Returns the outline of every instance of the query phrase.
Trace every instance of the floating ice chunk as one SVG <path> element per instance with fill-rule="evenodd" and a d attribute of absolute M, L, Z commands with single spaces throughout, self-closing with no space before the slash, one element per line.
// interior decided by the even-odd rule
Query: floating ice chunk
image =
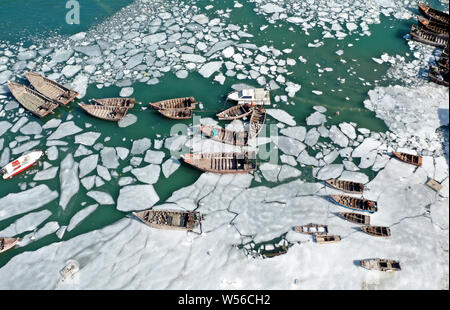
<path fill-rule="evenodd" d="M 136 182 L 136 179 L 131 177 L 123 177 L 121 178 L 120 178 L 118 182 L 119 186 L 124 186 L 132 184 Z"/>
<path fill-rule="evenodd" d="M 132 174 L 141 182 L 149 184 L 153 184 L 157 182 L 159 178 L 161 169 L 159 165 L 157 165 L 151 164 L 147 166 L 142 168 L 136 168 L 132 170 L 131 171 Z"/>
<path fill-rule="evenodd" d="M 60 239 L 62 239 L 63 235 L 64 235 L 67 228 L 67 226 L 61 226 L 56 233 L 57 237 Z"/>
<path fill-rule="evenodd" d="M 78 144 L 82 144 L 87 146 L 91 146 L 95 144 L 96 140 L 101 136 L 101 133 L 95 132 L 88 132 L 75 136 L 75 143 Z"/>
<path fill-rule="evenodd" d="M 200 15 L 196 15 L 192 17 L 192 20 L 202 25 L 204 25 L 208 23 L 209 22 L 209 18 L 203 14 L 198 14 Z"/>
<path fill-rule="evenodd" d="M 54 179 L 56 175 L 59 168 L 57 167 L 52 167 L 45 170 L 41 171 L 40 171 L 34 175 L 33 181 L 42 181 L 47 180 Z"/>
<path fill-rule="evenodd" d="M 325 166 L 319 170 L 317 177 L 318 179 L 323 180 L 338 178 L 342 173 L 343 171 L 343 165 L 341 164 L 330 164 L 332 165 Z"/>
<path fill-rule="evenodd" d="M 134 91 L 134 88 L 132 87 L 125 87 L 121 89 L 119 96 L 122 97 L 128 97 L 132 95 Z"/>
<path fill-rule="evenodd" d="M 47 156 L 48 160 L 53 161 L 57 159 L 58 157 L 58 150 L 56 146 L 51 146 L 51 147 L 47 149 Z"/>
<path fill-rule="evenodd" d="M 122 128 L 127 127 L 137 122 L 137 117 L 133 114 L 128 114 L 118 122 L 118 126 Z"/>
<path fill-rule="evenodd" d="M 151 208 L 155 203 L 159 201 L 159 196 L 155 191 L 152 185 L 135 185 L 131 186 L 126 186 L 120 189 L 119 197 L 117 201 L 117 208 L 118 210 L 126 212 L 134 210 L 138 211 Z"/>
<path fill-rule="evenodd" d="M 40 124 L 36 122 L 30 122 L 20 129 L 20 132 L 25 135 L 38 135 L 42 132 L 42 128 Z"/>
<path fill-rule="evenodd" d="M 382 64 L 384 61 L 381 59 L 372 57 L 372 60 L 378 63 L 378 64 Z"/>
<path fill-rule="evenodd" d="M 101 51 L 98 45 L 92 45 L 88 46 L 78 46 L 74 47 L 74 50 L 81 53 L 86 55 L 90 57 L 97 57 L 102 55 L 101 52 Z"/>
<path fill-rule="evenodd" d="M 59 222 L 54 221 L 46 223 L 41 229 L 40 229 L 36 232 L 31 234 L 30 238 L 30 242 L 32 237 L 33 242 L 34 241 L 44 238 L 46 236 L 56 232 L 60 227 L 58 223 Z M 28 235 L 23 238 L 26 240 Z"/>
<path fill-rule="evenodd" d="M 329 132 L 329 138 L 336 144 L 342 147 L 347 147 L 348 145 L 349 140 L 348 139 L 334 124 L 330 129 Z"/>
<path fill-rule="evenodd" d="M 129 150 L 125 148 L 121 147 L 116 147 L 116 151 L 120 159 L 122 160 L 126 159 L 127 155 L 128 157 L 129 151 Z"/>
<path fill-rule="evenodd" d="M 93 175 L 93 176 L 86 177 L 82 179 L 81 180 L 82 185 L 84 186 L 86 190 L 90 190 L 94 187 L 95 181 L 97 176 Z"/>
<path fill-rule="evenodd" d="M 142 154 L 148 149 L 151 147 L 151 140 L 147 138 L 143 138 L 134 141 L 132 146 L 131 153 L 133 155 L 137 155 Z"/>
<path fill-rule="evenodd" d="M 80 99 L 84 97 L 86 93 L 88 85 L 89 79 L 89 77 L 88 76 L 81 73 L 79 73 L 72 82 L 69 86 L 79 94 L 77 97 Z"/>
<path fill-rule="evenodd" d="M 86 207 L 79 211 L 72 217 L 66 230 L 69 232 L 75 228 L 80 223 L 91 214 L 95 211 L 98 206 L 98 204 L 96 204 Z"/>
<path fill-rule="evenodd" d="M 12 150 L 12 154 L 20 154 L 22 153 L 30 150 L 39 144 L 39 141 L 32 141 L 25 143 L 20 145 L 20 146 L 15 148 Z"/>
<path fill-rule="evenodd" d="M 73 120 L 68 122 L 62 123 L 56 130 L 56 131 L 51 134 L 48 138 L 48 140 L 58 140 L 67 136 L 69 136 L 77 133 L 83 130 L 74 124 Z"/>
<path fill-rule="evenodd" d="M 152 34 L 143 38 L 142 42 L 145 44 L 149 45 L 153 45 L 159 43 L 167 39 L 166 33 L 162 32 L 160 33 Z"/>
<path fill-rule="evenodd" d="M 281 169 L 278 175 L 278 178 L 280 182 L 282 182 L 288 179 L 300 177 L 301 173 L 300 171 L 296 169 L 291 166 L 287 165 L 282 165 Z"/>
<path fill-rule="evenodd" d="M 189 74 L 187 70 L 180 70 L 176 72 L 176 74 L 177 78 L 182 79 L 183 79 L 187 78 Z"/>
<path fill-rule="evenodd" d="M 73 55 L 74 51 L 71 49 L 57 49 L 52 55 L 52 62 L 56 63 L 65 62 Z"/>
<path fill-rule="evenodd" d="M 140 54 L 135 55 L 131 57 L 130 58 L 126 64 L 125 67 L 128 69 L 132 69 L 136 67 L 138 65 L 142 63 L 144 57 L 144 53 L 140 53 Z"/>
<path fill-rule="evenodd" d="M 284 12 L 284 8 L 281 7 L 275 4 L 271 3 L 264 4 L 266 5 L 261 6 L 261 8 L 264 12 L 268 14 L 279 13 Z"/>
<path fill-rule="evenodd" d="M 326 116 L 321 113 L 317 111 L 308 116 L 306 120 L 307 124 L 307 125 L 311 126 L 320 125 L 326 122 Z"/>
<path fill-rule="evenodd" d="M 53 214 L 48 210 L 42 210 L 42 211 L 30 213 L 16 220 L 16 221 L 0 232 L 0 235 L 4 237 L 13 237 L 24 232 L 31 231 L 35 229 L 49 217 Z"/>
<path fill-rule="evenodd" d="M 312 94 L 313 93 L 317 95 L 321 95 L 324 93 L 322 91 L 312 90 Z"/>
<path fill-rule="evenodd" d="M 355 129 L 351 124 L 347 123 L 344 122 L 344 123 L 339 124 L 339 127 L 342 132 L 349 138 L 352 140 L 356 139 L 356 134 Z"/>
<path fill-rule="evenodd" d="M 306 147 L 303 143 L 297 140 L 287 137 L 282 136 L 278 136 L 274 141 L 274 142 L 282 152 L 288 155 L 298 156 Z"/>
<path fill-rule="evenodd" d="M 64 159 L 61 163 L 60 168 L 60 179 L 61 195 L 59 204 L 64 210 L 68 204 L 73 196 L 78 192 L 79 188 L 79 183 L 78 172 L 79 164 L 74 161 L 72 154 L 69 153 Z"/>
<path fill-rule="evenodd" d="M 12 127 L 12 124 L 6 121 L 0 121 L 0 137 L 7 131 Z"/>
<path fill-rule="evenodd" d="M 287 92 L 289 97 L 294 97 L 296 92 L 297 92 L 301 89 L 301 85 L 290 82 L 286 82 L 287 87 L 286 87 L 285 91 Z"/>
<path fill-rule="evenodd" d="M 263 176 L 267 181 L 272 182 L 277 182 L 278 180 L 278 175 L 281 169 L 281 166 L 276 165 L 268 163 L 264 163 L 259 166 L 259 169 L 263 175 Z"/>
<path fill-rule="evenodd" d="M 92 198 L 93 199 L 98 203 L 101 205 L 110 205 L 114 204 L 114 201 L 110 194 L 105 192 L 99 191 L 91 191 L 87 193 L 87 196 Z"/>
<path fill-rule="evenodd" d="M 177 135 L 166 139 L 165 142 L 165 148 L 166 148 L 172 151 L 177 151 L 181 150 L 183 146 L 187 140 L 187 136 L 181 135 Z"/>
<path fill-rule="evenodd" d="M 42 184 L 28 190 L 17 193 L 11 193 L 4 197 L 0 198 L 0 206 L 2 206 L 0 209 L 0 221 L 5 219 L 11 217 L 34 210 L 46 205 L 58 197 L 58 192 L 50 190 L 47 185 Z"/>
<path fill-rule="evenodd" d="M 320 136 L 320 134 L 317 130 L 316 128 L 312 128 L 307 132 L 304 143 L 310 146 L 312 146 L 316 144 Z"/>
<path fill-rule="evenodd" d="M 82 68 L 80 65 L 68 65 L 64 67 L 61 72 L 66 78 L 70 78 L 76 75 Z"/>
<path fill-rule="evenodd" d="M 277 109 L 266 109 L 266 113 L 277 120 L 287 124 L 287 125 L 291 126 L 295 126 L 296 124 L 295 120 L 294 120 L 293 116 L 292 116 L 283 110 Z"/>
<path fill-rule="evenodd" d="M 205 78 L 209 78 L 213 73 L 219 70 L 222 66 L 223 62 L 221 61 L 214 61 L 205 64 L 200 68 L 199 73 L 200 74 Z"/>
<path fill-rule="evenodd" d="M 351 32 L 352 31 L 357 29 L 359 27 L 354 23 L 350 22 L 346 24 L 347 29 Z"/>
<path fill-rule="evenodd" d="M 99 158 L 98 154 L 93 154 L 95 155 L 91 155 L 81 160 L 79 164 L 79 168 L 80 172 L 79 173 L 79 177 L 80 179 L 87 175 L 95 169 L 98 163 L 98 158 Z"/>
<path fill-rule="evenodd" d="M 181 57 L 182 60 L 188 62 L 200 63 L 204 63 L 206 60 L 206 58 L 200 55 L 194 54 L 182 54 Z"/>
<path fill-rule="evenodd" d="M 300 153 L 296 160 L 300 163 L 305 165 L 314 166 L 318 166 L 319 164 L 318 160 L 315 158 L 309 155 L 305 149 L 304 151 Z"/>
<path fill-rule="evenodd" d="M 74 155 L 74 157 L 84 156 L 92 154 L 92 151 L 86 148 L 85 146 L 81 145 L 80 145 L 76 151 Z"/>
<path fill-rule="evenodd" d="M 340 175 L 339 179 L 342 180 L 357 182 L 365 184 L 369 182 L 369 180 L 368 176 L 363 173 L 359 172 L 345 171 L 343 171 L 341 177 Z"/>
<path fill-rule="evenodd" d="M 234 55 L 235 51 L 233 47 L 231 46 L 230 46 L 226 48 L 222 51 L 223 56 L 226 58 L 230 58 Z"/>
<path fill-rule="evenodd" d="M 343 163 L 346 170 L 352 171 L 356 171 L 360 170 L 352 161 L 344 160 Z"/>
<path fill-rule="evenodd" d="M 339 152 L 336 150 L 331 151 L 328 155 L 324 156 L 323 160 L 326 164 L 330 164 L 335 161 L 335 159 L 339 156 Z"/>
<path fill-rule="evenodd" d="M 111 180 L 111 176 L 108 169 L 106 167 L 99 165 L 97 167 L 97 173 L 100 177 L 106 181 L 110 181 Z"/>
<path fill-rule="evenodd" d="M 180 163 L 176 158 L 172 157 L 171 157 L 162 164 L 162 169 L 163 175 L 167 178 L 172 174 L 179 168 L 181 164 Z"/>
<path fill-rule="evenodd" d="M 160 151 L 156 151 L 148 150 L 144 158 L 144 161 L 148 163 L 155 164 L 161 164 L 165 156 L 164 152 Z"/>
<path fill-rule="evenodd" d="M 105 147 L 100 152 L 103 165 L 108 168 L 112 169 L 116 169 L 119 165 L 118 158 L 115 148 L 111 147 Z"/>
<path fill-rule="evenodd" d="M 292 166 L 296 166 L 297 164 L 296 159 L 295 161 L 295 157 L 288 155 L 284 155 L 284 154 L 280 156 L 280 159 L 282 163 L 284 163 L 288 164 Z"/>
<path fill-rule="evenodd" d="M 28 118 L 26 116 L 22 116 L 18 121 L 16 121 L 14 125 L 10 130 L 12 133 L 16 133 L 22 126 L 28 122 Z"/>
<path fill-rule="evenodd" d="M 355 148 L 352 154 L 352 157 L 359 158 L 357 157 L 362 157 L 366 155 L 370 152 L 374 150 L 377 150 L 378 148 L 382 143 L 382 142 L 373 138 L 366 138 L 360 145 Z"/>
<path fill-rule="evenodd" d="M 361 161 L 359 167 L 363 169 L 371 167 L 375 162 L 377 155 L 377 151 L 375 150 L 373 150 L 361 156 Z"/>

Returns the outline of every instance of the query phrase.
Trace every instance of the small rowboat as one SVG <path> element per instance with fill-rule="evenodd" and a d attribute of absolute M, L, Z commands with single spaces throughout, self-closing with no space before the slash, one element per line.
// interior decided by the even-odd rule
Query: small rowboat
<path fill-rule="evenodd" d="M 413 24 L 411 29 L 410 34 L 413 40 L 429 45 L 434 46 L 441 48 L 444 48 L 447 44 L 448 46 L 448 35 L 446 38 L 445 36 L 421 29 L 420 29 L 414 25 Z"/>
<path fill-rule="evenodd" d="M 14 176 L 24 171 L 30 167 L 40 159 L 45 153 L 39 150 L 35 150 L 24 155 L 13 161 L 0 170 L 0 175 L 2 175 L 4 179 L 9 179 Z"/>
<path fill-rule="evenodd" d="M 53 112 L 59 105 L 49 98 L 34 90 L 18 83 L 9 81 L 8 86 L 12 94 L 21 105 L 26 109 L 35 115 L 41 118 Z"/>
<path fill-rule="evenodd" d="M 370 235 L 378 237 L 387 237 L 391 236 L 391 232 L 389 227 L 381 226 L 371 226 L 367 225 L 369 226 L 362 226 L 360 230 Z"/>
<path fill-rule="evenodd" d="M 195 212 L 191 211 L 187 212 L 176 210 L 145 210 L 147 211 L 135 212 L 132 213 L 144 223 L 151 227 L 160 229 L 183 230 L 191 231 L 201 224 L 202 216 L 199 212 Z"/>
<path fill-rule="evenodd" d="M 377 211 L 377 202 L 369 200 L 354 197 L 343 195 L 329 195 L 333 202 L 343 207 L 348 208 L 359 211 L 367 212 L 372 213 Z"/>
<path fill-rule="evenodd" d="M 229 174 L 248 173 L 256 170 L 257 164 L 256 157 L 247 153 L 207 153 L 203 154 L 186 154 L 181 156 L 185 162 L 202 171 L 223 174 Z"/>
<path fill-rule="evenodd" d="M 326 243 L 333 243 L 341 241 L 341 239 L 339 235 L 317 235 L 316 233 L 315 238 L 316 242 L 321 244 Z"/>
<path fill-rule="evenodd" d="M 392 152 L 393 156 L 402 161 L 416 166 L 422 166 L 422 157 L 420 156 L 410 154 L 399 152 Z"/>
<path fill-rule="evenodd" d="M 239 104 L 243 104 L 266 105 L 270 105 L 270 91 L 260 88 L 247 88 L 249 89 L 244 89 L 240 91 L 236 91 L 231 93 L 227 96 L 227 100 L 230 100 L 238 103 Z"/>
<path fill-rule="evenodd" d="M 84 104 L 80 103 L 79 106 L 89 114 L 93 116 L 104 120 L 111 121 L 115 121 L 115 122 L 119 121 L 124 117 L 125 117 L 129 109 L 127 108 L 121 107 L 105 106 L 93 104 Z"/>
<path fill-rule="evenodd" d="M 449 70 L 447 69 L 440 69 L 435 66 L 430 66 L 429 68 L 428 75 L 429 79 L 433 82 L 440 85 L 447 86 L 448 88 L 450 79 L 449 76 Z"/>
<path fill-rule="evenodd" d="M 132 109 L 134 107 L 135 103 L 135 98 L 104 98 L 100 99 L 92 99 L 91 101 L 96 105 L 107 107 L 116 107 Z"/>
<path fill-rule="evenodd" d="M 448 25 L 442 24 L 443 23 L 433 21 L 419 16 L 418 18 L 418 22 L 419 28 L 424 30 L 433 32 L 437 34 L 445 36 L 448 38 L 449 33 L 448 32 Z"/>
<path fill-rule="evenodd" d="M 247 116 L 251 113 L 253 109 L 247 104 L 239 104 L 241 105 L 234 106 L 224 111 L 217 114 L 217 117 L 221 120 L 233 120 L 243 118 Z"/>
<path fill-rule="evenodd" d="M 365 186 L 361 183 L 354 182 L 334 179 L 330 179 L 325 181 L 326 183 L 327 184 L 334 188 L 341 190 L 345 192 L 357 194 L 363 193 L 364 187 Z"/>
<path fill-rule="evenodd" d="M 298 233 L 314 235 L 325 235 L 329 232 L 328 231 L 327 225 L 309 223 L 309 224 L 301 226 L 296 226 L 294 227 L 294 231 L 298 232 Z"/>
<path fill-rule="evenodd" d="M 56 103 L 60 105 L 65 105 L 71 102 L 75 99 L 78 94 L 77 92 L 66 87 L 37 73 L 33 72 L 26 72 L 26 77 L 32 86 L 39 92 L 45 96 L 51 99 Z"/>
<path fill-rule="evenodd" d="M 371 259 L 361 260 L 360 262 L 360 266 L 369 270 L 376 270 L 385 272 L 400 271 L 401 269 L 399 261 L 389 259 L 385 259 L 375 258 L 376 259 Z"/>
<path fill-rule="evenodd" d="M 370 225 L 370 216 L 367 215 L 350 212 L 339 212 L 338 215 L 342 218 L 350 222 L 357 224 Z"/>
<path fill-rule="evenodd" d="M 11 249 L 19 242 L 20 238 L 5 238 L 1 237 L 0 240 L 0 253 L 6 252 L 7 250 Z"/>
<path fill-rule="evenodd" d="M 207 126 L 205 125 L 200 125 L 200 131 L 205 135 L 216 141 L 232 145 L 241 146 L 246 146 L 248 142 L 248 132 L 246 131 L 241 132 L 233 131 L 218 127 Z"/>
<path fill-rule="evenodd" d="M 250 137 L 255 138 L 260 132 L 263 127 L 264 124 L 266 119 L 266 112 L 264 109 L 260 108 L 255 108 L 252 113 L 250 120 L 249 129 L 249 133 Z"/>
<path fill-rule="evenodd" d="M 419 1 L 418 6 L 419 12 L 425 17 L 431 20 L 439 22 L 444 24 L 449 25 L 449 14 L 443 12 L 436 9 L 434 9 L 427 5 Z"/>
<path fill-rule="evenodd" d="M 173 119 L 179 120 L 188 119 L 192 118 L 193 114 L 191 109 L 181 108 L 177 109 L 159 109 L 158 112 L 164 116 L 168 118 Z"/>
<path fill-rule="evenodd" d="M 149 103 L 151 107 L 155 108 L 156 109 L 190 109 L 192 110 L 196 108 L 197 103 L 194 97 L 183 97 L 179 98 L 169 99 L 153 103 Z"/>

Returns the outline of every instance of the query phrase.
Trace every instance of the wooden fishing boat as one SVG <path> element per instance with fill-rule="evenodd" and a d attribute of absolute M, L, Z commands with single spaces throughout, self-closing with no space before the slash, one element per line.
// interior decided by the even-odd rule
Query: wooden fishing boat
<path fill-rule="evenodd" d="M 191 109 L 181 108 L 177 109 L 159 109 L 158 112 L 164 116 L 171 119 L 181 120 L 188 119 L 192 118 L 193 114 Z"/>
<path fill-rule="evenodd" d="M 238 103 L 239 104 L 263 105 L 270 105 L 270 91 L 262 88 L 249 88 L 238 91 L 234 91 L 227 96 L 227 100 L 230 100 Z"/>
<path fill-rule="evenodd" d="M 26 72 L 26 77 L 30 83 L 34 88 L 36 90 L 45 96 L 53 100 L 60 105 L 65 105 L 73 101 L 78 96 L 77 92 L 66 87 L 37 73 L 33 72 Z"/>
<path fill-rule="evenodd" d="M 156 109 L 190 109 L 192 110 L 196 108 L 197 103 L 194 97 L 182 97 L 180 98 L 168 99 L 153 103 L 149 102 L 150 106 Z"/>
<path fill-rule="evenodd" d="M 241 146 L 246 146 L 248 142 L 248 132 L 246 131 L 240 132 L 228 130 L 220 127 L 214 127 L 205 125 L 201 125 L 200 130 L 204 135 L 216 141 L 232 145 Z"/>
<path fill-rule="evenodd" d="M 449 33 L 448 32 L 448 25 L 447 25 L 424 18 L 419 16 L 418 18 L 418 22 L 419 28 L 428 31 L 434 32 L 434 33 L 442 35 L 448 38 Z"/>
<path fill-rule="evenodd" d="M 113 107 L 105 106 L 90 104 L 84 104 L 80 103 L 79 106 L 89 114 L 93 116 L 104 120 L 111 121 L 119 121 L 124 117 L 125 117 L 129 109 L 127 108 Z"/>
<path fill-rule="evenodd" d="M 321 235 L 325 234 L 325 236 L 328 232 L 328 228 L 327 225 L 309 223 L 309 224 L 301 226 L 296 226 L 294 227 L 294 231 L 298 232 L 298 233 L 314 235 L 315 234 Z"/>
<path fill-rule="evenodd" d="M 217 114 L 217 117 L 221 120 L 233 120 L 243 118 L 247 116 L 251 113 L 253 109 L 247 104 L 241 104 L 232 107 L 228 109 Z"/>
<path fill-rule="evenodd" d="M 104 98 L 100 99 L 91 99 L 92 102 L 96 105 L 108 107 L 116 107 L 132 109 L 134 107 L 135 103 L 135 98 Z"/>
<path fill-rule="evenodd" d="M 18 174 L 24 171 L 29 168 L 39 160 L 45 153 L 39 150 L 36 150 L 23 155 L 17 159 L 8 164 L 2 169 L 0 171 L 0 175 L 2 175 L 3 179 L 9 179 Z"/>
<path fill-rule="evenodd" d="M 202 171 L 223 174 L 227 174 L 248 173 L 256 170 L 257 164 L 256 157 L 252 156 L 247 153 L 206 153 L 204 154 L 186 154 L 181 156 L 185 162 Z"/>
<path fill-rule="evenodd" d="M 360 266 L 369 270 L 376 270 L 385 272 L 400 271 L 401 269 L 399 261 L 389 259 L 385 259 L 375 258 L 376 259 L 371 259 L 361 260 L 360 262 Z"/>
<path fill-rule="evenodd" d="M 438 47 L 443 48 L 447 45 L 448 45 L 448 36 L 446 37 L 442 35 L 421 29 L 414 25 L 413 24 L 411 29 L 410 34 L 413 40 L 429 45 Z"/>
<path fill-rule="evenodd" d="M 425 17 L 431 20 L 439 22 L 444 24 L 449 25 L 449 14 L 443 12 L 436 9 L 432 8 L 424 3 L 419 1 L 418 6 L 419 12 Z"/>
<path fill-rule="evenodd" d="M 341 239 L 339 235 L 322 235 L 314 234 L 316 242 L 321 244 L 326 243 L 333 243 L 341 241 Z"/>
<path fill-rule="evenodd" d="M 429 79 L 433 82 L 437 84 L 442 85 L 448 87 L 449 85 L 450 78 L 449 77 L 449 71 L 450 70 L 440 69 L 434 66 L 430 66 L 429 68 L 428 75 Z"/>
<path fill-rule="evenodd" d="M 393 156 L 402 161 L 416 166 L 422 166 L 422 157 L 417 155 L 415 155 L 399 152 L 392 152 Z"/>
<path fill-rule="evenodd" d="M 288 250 L 287 246 L 284 245 L 280 247 L 280 248 L 272 250 L 266 250 L 264 254 L 261 255 L 265 258 L 271 258 L 282 255 L 286 254 Z"/>
<path fill-rule="evenodd" d="M 327 184 L 334 188 L 341 190 L 345 192 L 357 194 L 363 193 L 364 187 L 365 186 L 361 183 L 354 182 L 334 179 L 330 179 L 325 181 L 326 183 Z"/>
<path fill-rule="evenodd" d="M 20 238 L 5 238 L 1 237 L 0 240 L 0 253 L 6 252 L 7 250 L 11 249 L 19 242 Z"/>
<path fill-rule="evenodd" d="M 426 183 L 427 186 L 431 188 L 437 192 L 439 192 L 443 187 L 440 183 L 433 179 L 429 178 L 427 182 Z"/>
<path fill-rule="evenodd" d="M 266 119 L 266 111 L 262 108 L 255 108 L 252 113 L 251 115 L 249 127 L 249 134 L 251 138 L 255 138 L 260 132 L 262 129 Z"/>
<path fill-rule="evenodd" d="M 149 226 L 155 228 L 161 229 L 182 230 L 192 231 L 199 225 L 200 225 L 203 218 L 199 212 L 188 211 L 172 210 L 146 210 L 139 212 L 133 212 L 133 214 L 143 222 Z"/>
<path fill-rule="evenodd" d="M 21 105 L 26 109 L 35 115 L 42 118 L 51 113 L 58 107 L 57 103 L 38 92 L 18 83 L 9 81 L 8 86 L 12 94 Z"/>
<path fill-rule="evenodd" d="M 440 58 L 438 62 L 438 66 L 440 70 L 449 71 L 449 57 L 445 55 L 442 53 Z"/>
<path fill-rule="evenodd" d="M 350 196 L 342 195 L 329 195 L 333 202 L 343 207 L 359 211 L 367 212 L 372 213 L 377 211 L 377 202 L 360 198 L 358 198 Z"/>
<path fill-rule="evenodd" d="M 362 226 L 360 230 L 370 235 L 378 237 L 387 237 L 391 236 L 391 232 L 389 227 L 381 226 L 372 226 L 368 225 L 366 226 Z"/>
<path fill-rule="evenodd" d="M 348 221 L 356 224 L 369 225 L 370 225 L 370 217 L 371 216 L 362 214 L 350 212 L 339 212 L 338 215 L 342 218 Z"/>

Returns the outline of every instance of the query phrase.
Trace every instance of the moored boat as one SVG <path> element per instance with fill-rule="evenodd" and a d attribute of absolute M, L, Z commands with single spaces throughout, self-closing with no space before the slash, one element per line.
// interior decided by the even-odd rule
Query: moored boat
<path fill-rule="evenodd" d="M 392 153 L 394 157 L 406 163 L 411 164 L 417 166 L 422 166 L 422 158 L 421 156 L 409 154 L 401 152 L 395 152 L 393 151 Z"/>
<path fill-rule="evenodd" d="M 360 262 L 360 266 L 369 270 L 376 270 L 385 272 L 400 271 L 401 269 L 399 261 L 394 260 L 390 259 L 386 259 L 374 258 L 376 259 L 371 259 L 361 260 Z"/>
<path fill-rule="evenodd" d="M 2 175 L 3 179 L 8 179 L 24 171 L 30 167 L 38 161 L 45 153 L 39 150 L 36 150 L 23 155 L 17 159 L 8 164 L 0 170 L 0 175 Z"/>
<path fill-rule="evenodd" d="M 186 163 L 202 171 L 223 174 L 227 174 L 248 173 L 256 170 L 257 164 L 256 157 L 247 153 L 206 153 L 202 154 L 186 154 L 181 156 Z"/>
<path fill-rule="evenodd" d="M 248 132 L 246 131 L 241 132 L 228 130 L 220 127 L 215 127 L 204 125 L 200 125 L 200 131 L 205 135 L 216 141 L 232 145 L 241 146 L 246 146 L 248 142 Z"/>
<path fill-rule="evenodd" d="M 321 235 L 323 234 L 327 234 L 328 232 L 328 226 L 326 225 L 310 223 L 309 224 L 300 226 L 296 226 L 294 227 L 294 231 L 298 232 L 298 233 L 314 235 L 315 234 Z"/>
<path fill-rule="evenodd" d="M 116 107 L 132 109 L 134 107 L 135 103 L 135 98 L 103 98 L 99 99 L 91 99 L 92 102 L 96 105 L 108 107 Z"/>
<path fill-rule="evenodd" d="M 249 126 L 249 134 L 251 138 L 254 138 L 259 134 L 263 127 L 266 119 L 266 111 L 262 108 L 255 108 L 252 113 L 251 116 Z"/>
<path fill-rule="evenodd" d="M 444 24 L 449 25 L 449 14 L 438 10 L 431 7 L 422 2 L 419 2 L 418 5 L 419 12 L 425 17 L 429 18 L 428 19 L 436 21 Z"/>
<path fill-rule="evenodd" d="M 196 108 L 197 103 L 194 97 L 182 97 L 180 98 L 168 99 L 153 103 L 149 102 L 150 106 L 156 109 L 190 109 L 192 110 Z"/>
<path fill-rule="evenodd" d="M 0 253 L 6 252 L 6 251 L 11 249 L 19 242 L 20 238 L 6 238 L 0 237 Z"/>
<path fill-rule="evenodd" d="M 232 107 L 221 112 L 217 114 L 217 117 L 221 120 L 233 120 L 243 118 L 247 116 L 251 113 L 253 109 L 247 104 L 241 104 Z"/>
<path fill-rule="evenodd" d="M 139 212 L 134 212 L 132 213 L 144 223 L 151 227 L 160 229 L 183 230 L 191 231 L 201 224 L 202 216 L 199 212 L 190 211 L 170 210 L 147 210 Z"/>
<path fill-rule="evenodd" d="M 429 45 L 441 48 L 443 48 L 448 45 L 448 35 L 446 38 L 445 36 L 421 29 L 414 25 L 413 24 L 410 33 L 412 39 L 419 42 Z"/>
<path fill-rule="evenodd" d="M 449 33 L 448 32 L 448 25 L 442 24 L 442 23 L 426 19 L 426 18 L 418 16 L 418 24 L 420 29 L 424 29 L 424 30 L 433 32 L 437 34 L 445 36 L 448 38 Z"/>
<path fill-rule="evenodd" d="M 333 243 L 341 241 L 341 239 L 339 235 L 322 235 L 314 234 L 316 242 L 320 244 L 329 243 Z"/>
<path fill-rule="evenodd" d="M 35 90 L 47 97 L 53 100 L 60 105 L 65 105 L 73 101 L 78 96 L 77 92 L 66 87 L 37 73 L 33 72 L 26 72 L 26 77 Z"/>
<path fill-rule="evenodd" d="M 270 91 L 262 88 L 249 88 L 232 92 L 227 96 L 227 100 L 229 100 L 239 103 L 237 104 L 242 104 L 247 103 L 245 104 L 260 105 L 270 105 Z"/>
<path fill-rule="evenodd" d="M 391 232 L 389 227 L 383 226 L 374 226 L 366 225 L 368 226 L 363 226 L 359 229 L 362 229 L 360 230 L 370 235 L 378 237 L 389 237 L 391 236 Z"/>
<path fill-rule="evenodd" d="M 343 207 L 359 211 L 368 212 L 372 213 L 377 211 L 377 202 L 360 198 L 350 196 L 342 195 L 329 195 L 333 202 Z"/>
<path fill-rule="evenodd" d="M 191 109 L 183 108 L 180 108 L 176 109 L 159 109 L 158 112 L 164 116 L 171 119 L 182 120 L 188 119 L 192 118 L 193 114 L 192 110 Z"/>
<path fill-rule="evenodd" d="M 450 66 L 449 65 L 449 57 L 447 56 L 442 53 L 440 58 L 438 62 L 438 66 L 440 70 L 445 69 L 443 70 L 449 71 Z"/>
<path fill-rule="evenodd" d="M 79 103 L 79 106 L 89 114 L 93 116 L 104 120 L 111 121 L 119 121 L 124 117 L 125 117 L 129 109 L 127 108 L 121 107 L 105 106 L 94 104 L 85 104 Z"/>
<path fill-rule="evenodd" d="M 433 82 L 437 84 L 442 85 L 448 87 L 449 85 L 450 79 L 449 74 L 449 70 L 444 69 L 440 69 L 435 66 L 430 66 L 429 68 L 428 75 L 429 79 Z"/>
<path fill-rule="evenodd" d="M 68 262 L 68 263 L 60 272 L 62 279 L 63 282 L 67 280 L 68 279 L 72 279 L 74 276 L 79 270 L 79 263 L 77 262 L 78 261 L 72 260 Z"/>
<path fill-rule="evenodd" d="M 334 188 L 341 190 L 345 192 L 357 194 L 363 193 L 364 187 L 365 186 L 361 183 L 354 182 L 334 179 L 330 179 L 325 181 L 326 183 L 327 184 Z"/>
<path fill-rule="evenodd" d="M 24 108 L 32 113 L 37 116 L 42 118 L 51 113 L 56 109 L 59 105 L 49 98 L 34 90 L 18 83 L 9 81 L 8 83 L 8 87 L 13 95 L 16 99 Z"/>
<path fill-rule="evenodd" d="M 339 212 L 338 215 L 342 218 L 350 222 L 357 224 L 370 225 L 370 216 L 362 214 L 350 212 Z"/>

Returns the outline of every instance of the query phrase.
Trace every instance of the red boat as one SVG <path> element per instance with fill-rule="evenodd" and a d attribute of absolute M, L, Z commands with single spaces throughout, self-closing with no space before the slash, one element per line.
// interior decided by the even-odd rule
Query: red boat
<path fill-rule="evenodd" d="M 8 179 L 22 172 L 30 167 L 40 159 L 44 154 L 44 152 L 39 150 L 37 150 L 26 154 L 13 161 L 7 165 L 1 170 L 0 171 L 0 175 L 2 175 L 4 179 Z"/>

